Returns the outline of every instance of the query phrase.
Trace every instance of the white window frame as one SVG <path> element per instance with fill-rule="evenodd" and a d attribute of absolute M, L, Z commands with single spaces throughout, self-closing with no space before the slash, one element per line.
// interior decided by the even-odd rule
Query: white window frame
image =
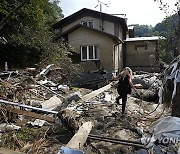
<path fill-rule="evenodd" d="M 87 23 L 87 27 L 90 27 L 90 23 L 92 23 L 92 27 L 90 28 L 94 28 L 94 24 L 93 20 L 89 20 L 87 21 L 82 21 L 81 24 L 84 25 L 82 24 Z"/>
<path fill-rule="evenodd" d="M 95 60 L 99 60 L 100 58 L 99 46 L 97 45 L 88 45 L 86 46 L 82 46 L 80 47 L 81 51 L 81 61 L 88 61 Z M 89 57 L 89 47 L 92 46 L 93 48 L 93 57 L 91 60 Z M 86 47 L 87 59 L 83 59 L 83 53 L 82 48 L 85 47 Z M 97 58 L 95 58 L 95 46 L 97 49 Z"/>

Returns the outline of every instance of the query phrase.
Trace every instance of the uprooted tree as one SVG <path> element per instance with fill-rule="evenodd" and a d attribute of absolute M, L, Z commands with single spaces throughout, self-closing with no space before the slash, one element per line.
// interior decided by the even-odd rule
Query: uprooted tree
<path fill-rule="evenodd" d="M 161 98 L 163 103 L 165 103 L 172 108 L 171 115 L 173 116 L 180 117 L 180 102 L 179 104 L 180 96 L 180 3 L 178 0 L 174 5 L 178 8 L 172 12 L 178 16 L 178 19 L 177 24 L 175 24 L 175 22 L 172 17 L 170 21 L 174 24 L 172 25 L 178 25 L 174 27 L 174 31 L 172 36 L 174 44 L 174 56 L 176 57 L 169 66 L 165 69 L 164 73 L 164 77 L 163 84 L 161 88 Z M 162 0 L 153 0 L 159 3 L 159 8 L 165 12 L 167 18 L 170 16 L 169 5 Z"/>
<path fill-rule="evenodd" d="M 179 102 L 180 98 L 180 56 L 178 56 L 166 69 L 164 72 L 164 77 L 163 84 L 161 88 L 161 98 L 163 103 L 169 106 L 171 106 L 172 110 L 171 115 L 173 116 L 180 117 L 180 106 Z"/>

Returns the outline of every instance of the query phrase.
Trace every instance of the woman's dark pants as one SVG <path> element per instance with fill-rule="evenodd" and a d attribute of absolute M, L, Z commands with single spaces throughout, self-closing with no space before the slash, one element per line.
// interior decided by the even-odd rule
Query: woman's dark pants
<path fill-rule="evenodd" d="M 122 114 L 124 114 L 126 106 L 127 98 L 127 94 L 120 94 L 116 99 L 117 104 L 119 104 L 119 101 L 122 97 Z"/>

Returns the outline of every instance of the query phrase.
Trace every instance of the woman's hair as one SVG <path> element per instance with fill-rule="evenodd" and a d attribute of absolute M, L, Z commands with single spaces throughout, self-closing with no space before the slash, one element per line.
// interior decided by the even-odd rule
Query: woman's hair
<path fill-rule="evenodd" d="M 131 77 L 132 77 L 133 73 L 134 72 L 130 69 L 132 68 L 126 67 L 125 67 L 123 71 L 120 73 L 120 77 L 122 77 L 124 81 L 124 77 L 125 78 L 127 74 L 126 73 L 126 69 Z"/>

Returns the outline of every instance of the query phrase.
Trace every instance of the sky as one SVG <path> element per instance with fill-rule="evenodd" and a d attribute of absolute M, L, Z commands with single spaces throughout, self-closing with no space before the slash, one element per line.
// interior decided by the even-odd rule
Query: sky
<path fill-rule="evenodd" d="M 128 25 L 132 24 L 136 24 L 145 25 L 145 24 L 154 26 L 165 18 L 166 14 L 161 9 L 160 11 L 158 2 L 154 2 L 154 0 L 99 0 L 103 3 L 109 5 L 103 5 L 102 3 L 102 12 L 110 14 L 126 14 L 125 18 L 127 18 L 127 23 Z M 98 2 L 98 0 L 61 0 L 61 7 L 63 11 L 64 16 L 66 17 L 70 15 L 83 8 L 88 8 L 94 10 L 100 11 L 100 5 L 97 6 Z M 169 7 L 168 10 L 172 15 L 173 10 L 177 10 L 177 7 L 175 7 L 175 3 L 180 0 L 163 0 L 164 4 L 167 3 Z M 122 17 L 124 16 L 119 16 Z"/>

